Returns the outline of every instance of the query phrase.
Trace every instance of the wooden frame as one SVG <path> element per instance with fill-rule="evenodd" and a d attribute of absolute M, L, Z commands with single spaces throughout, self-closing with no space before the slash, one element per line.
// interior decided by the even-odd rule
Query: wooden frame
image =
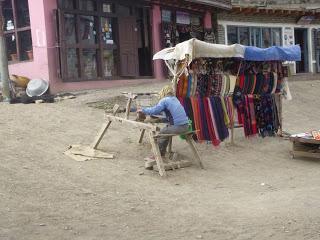
<path fill-rule="evenodd" d="M 19 17 L 17 11 L 18 11 L 17 2 L 19 0 L 9 0 L 11 3 L 13 14 L 13 20 L 14 28 L 15 29 L 11 30 L 4 31 L 4 36 L 7 37 L 7 36 L 12 34 L 15 36 L 16 46 L 16 52 L 18 61 L 10 61 L 9 59 L 9 62 L 13 63 L 27 61 L 33 60 L 34 59 L 30 59 L 22 60 L 22 50 L 20 44 L 20 33 L 29 31 L 30 33 L 30 37 L 31 41 L 30 50 L 32 50 L 32 45 L 31 28 L 30 21 L 28 26 L 18 27 L 19 19 Z M 3 6 L 2 11 L 5 7 L 4 4 L 3 2 Z M 29 17 L 30 19 L 29 9 L 28 7 L 28 11 Z M 1 14 L 3 15 L 3 11 Z M 26 2 L 27 4 L 29 3 L 27 2 Z"/>

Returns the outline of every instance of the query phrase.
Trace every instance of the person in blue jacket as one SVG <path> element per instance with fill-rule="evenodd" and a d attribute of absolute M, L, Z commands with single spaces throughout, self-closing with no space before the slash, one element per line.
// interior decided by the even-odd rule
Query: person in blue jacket
<path fill-rule="evenodd" d="M 160 130 L 160 134 L 179 134 L 187 132 L 189 129 L 189 120 L 185 111 L 179 100 L 175 97 L 174 92 L 171 86 L 165 86 L 159 93 L 159 97 L 160 101 L 154 106 L 149 108 L 145 108 L 138 110 L 146 115 L 158 115 L 162 113 L 165 113 L 167 121 L 169 122 L 169 125 Z M 162 137 L 158 139 L 158 143 L 161 155 L 161 156 L 165 156 L 166 151 L 169 141 L 169 137 Z"/>

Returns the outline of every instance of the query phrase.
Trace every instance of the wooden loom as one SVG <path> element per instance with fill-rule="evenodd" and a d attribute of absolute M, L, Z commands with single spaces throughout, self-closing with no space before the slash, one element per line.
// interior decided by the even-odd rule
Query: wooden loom
<path fill-rule="evenodd" d="M 115 105 L 113 111 L 113 115 L 105 115 L 106 121 L 101 128 L 91 145 L 91 149 L 97 149 L 103 137 L 106 133 L 112 122 L 122 124 L 122 125 L 137 129 L 140 129 L 141 133 L 139 140 L 139 143 L 142 143 L 143 138 L 146 132 L 150 142 L 155 158 L 155 162 L 160 175 L 162 176 L 166 176 L 166 166 L 160 153 L 159 147 L 157 143 L 157 139 L 161 137 L 169 137 L 169 144 L 168 148 L 169 154 L 172 154 L 172 138 L 176 136 L 183 135 L 185 136 L 186 141 L 194 155 L 195 159 L 199 165 L 202 169 L 204 168 L 202 163 L 201 158 L 197 149 L 194 141 L 192 137 L 194 133 L 192 132 L 188 132 L 180 134 L 160 134 L 160 128 L 155 124 L 134 121 L 129 119 L 129 115 L 132 101 L 138 96 L 133 94 L 129 93 L 127 94 L 128 100 L 127 105 L 126 112 L 124 117 L 120 117 L 116 116 L 117 112 L 119 108 L 119 105 Z M 180 165 L 180 162 L 175 165 Z"/>

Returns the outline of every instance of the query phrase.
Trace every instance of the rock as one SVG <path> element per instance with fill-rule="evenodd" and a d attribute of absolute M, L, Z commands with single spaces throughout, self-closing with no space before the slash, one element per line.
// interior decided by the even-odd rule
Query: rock
<path fill-rule="evenodd" d="M 40 223 L 39 226 L 46 226 L 46 224 L 42 223 Z"/>
<path fill-rule="evenodd" d="M 201 235 L 197 235 L 196 238 L 199 239 L 203 239 L 203 236 Z"/>
<path fill-rule="evenodd" d="M 145 174 L 143 173 L 145 172 L 140 172 L 139 174 L 140 176 Z"/>
<path fill-rule="evenodd" d="M 44 103 L 44 100 L 36 100 L 35 103 L 38 104 Z"/>
<path fill-rule="evenodd" d="M 72 227 L 70 226 L 66 226 L 65 225 L 64 230 L 72 230 Z"/>

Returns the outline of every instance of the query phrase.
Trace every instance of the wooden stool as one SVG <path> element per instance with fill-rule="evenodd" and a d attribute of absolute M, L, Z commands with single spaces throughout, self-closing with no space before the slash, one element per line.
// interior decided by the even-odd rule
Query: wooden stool
<path fill-rule="evenodd" d="M 195 142 L 192 137 L 195 132 L 191 131 L 188 132 L 179 134 L 160 134 L 160 133 L 153 136 L 154 140 L 155 143 L 156 141 L 156 139 L 163 137 L 169 137 L 168 153 L 171 154 L 172 154 L 172 138 L 176 136 L 184 136 L 186 141 L 188 144 L 191 150 L 192 151 L 197 162 L 202 169 L 204 169 L 204 167 L 201 158 L 197 149 L 196 146 Z M 161 159 L 161 155 L 159 150 L 159 156 Z M 159 148 L 158 145 L 157 148 Z"/>

